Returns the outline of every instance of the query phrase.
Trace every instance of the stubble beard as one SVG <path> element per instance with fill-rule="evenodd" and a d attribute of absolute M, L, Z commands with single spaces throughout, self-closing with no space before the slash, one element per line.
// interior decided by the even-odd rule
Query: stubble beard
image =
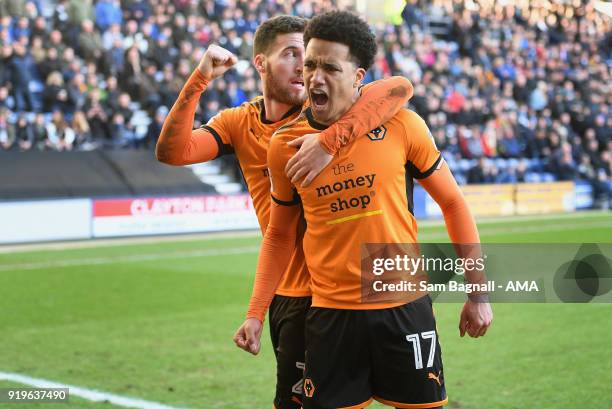
<path fill-rule="evenodd" d="M 266 72 L 271 73 L 265 77 L 265 89 L 268 97 L 281 103 L 294 106 L 303 105 L 306 99 L 306 94 L 305 89 L 301 94 L 290 90 L 287 84 L 283 84 L 274 77 L 271 67 L 268 65 L 266 68 Z"/>

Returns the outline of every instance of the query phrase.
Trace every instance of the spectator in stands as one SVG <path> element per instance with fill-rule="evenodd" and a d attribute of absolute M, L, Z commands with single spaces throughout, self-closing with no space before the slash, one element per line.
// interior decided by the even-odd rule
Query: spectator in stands
<path fill-rule="evenodd" d="M 467 1 L 436 0 L 433 4 L 424 0 L 409 0 L 403 14 L 405 21 L 403 25 L 378 24 L 374 27 L 381 46 L 368 80 L 395 74 L 406 74 L 416 85 L 411 107 L 426 119 L 435 139 L 452 166 L 465 163 L 462 159 L 492 158 L 487 175 L 474 166 L 471 181 L 491 180 L 499 163 L 496 181 L 521 180 L 521 162 L 515 167 L 511 159 L 530 158 L 529 172 L 551 171 L 557 177 L 570 178 L 567 155 L 559 154 L 564 143 L 570 143 L 576 177 L 586 177 L 587 159 L 600 181 L 610 177 L 605 153 L 611 150 L 612 98 L 608 96 L 610 48 L 604 45 L 611 26 L 611 21 L 591 8 L 566 2 L 549 9 L 536 2 L 520 1 L 500 7 L 498 2 L 479 2 L 479 10 L 473 10 Z M 145 110 L 153 124 L 157 106 L 173 104 L 191 67 L 199 61 L 202 49 L 212 42 L 221 43 L 245 61 L 206 92 L 200 102 L 195 122 L 209 119 L 211 114 L 249 99 L 258 94 L 258 79 L 248 61 L 252 52 L 253 32 L 262 20 L 279 13 L 295 13 L 308 17 L 331 7 L 334 2 L 323 0 L 283 2 L 257 0 L 195 2 L 187 0 L 153 2 L 149 0 L 57 0 L 51 18 L 43 16 L 39 1 L 0 1 L 0 108 L 13 108 L 16 112 L 61 110 L 65 118 L 81 109 L 85 114 L 95 146 L 109 146 L 113 134 L 135 132 L 129 126 L 133 110 Z M 119 109 L 121 93 L 127 93 L 134 102 Z M 442 22 L 431 31 L 425 20 Z M 470 174 L 462 169 L 453 169 L 463 177 Z M 579 13 L 579 18 L 557 18 Z M 604 191 L 607 181 L 597 191 Z"/>
<path fill-rule="evenodd" d="M 604 167 L 604 163 L 601 160 L 599 149 L 599 144 L 596 138 L 593 137 L 592 139 L 588 140 L 585 152 L 589 157 L 592 164 L 598 169 Z"/>
<path fill-rule="evenodd" d="M 123 73 L 125 66 L 125 61 L 126 53 L 123 47 L 123 43 L 121 39 L 115 38 L 110 49 L 106 51 L 104 55 L 105 63 L 109 68 L 109 72 L 115 76 L 119 76 Z"/>
<path fill-rule="evenodd" d="M 30 38 L 31 31 L 29 25 L 29 21 L 27 17 L 19 17 L 14 25 L 12 29 L 11 38 L 12 36 L 13 41 L 18 42 L 21 37 Z"/>
<path fill-rule="evenodd" d="M 15 99 L 15 104 L 17 112 L 30 111 L 35 110 L 34 103 L 34 98 L 30 88 L 30 84 L 35 68 L 34 59 L 26 48 L 20 43 L 15 43 L 13 47 L 14 52 L 10 61 L 12 92 Z"/>
<path fill-rule="evenodd" d="M 148 127 L 147 132 L 144 138 L 141 142 L 145 148 L 155 147 L 160 134 L 162 129 L 163 123 L 166 118 L 169 111 L 167 107 L 163 106 L 159 106 L 155 112 L 154 118 L 151 122 Z"/>
<path fill-rule="evenodd" d="M 96 148 L 98 146 L 93 141 L 91 131 L 86 117 L 83 111 L 75 111 L 72 121 L 71 126 L 75 134 L 75 146 L 80 150 L 91 150 Z"/>
<path fill-rule="evenodd" d="M 44 60 L 46 56 L 46 51 L 44 47 L 42 38 L 39 36 L 34 36 L 31 41 L 30 52 L 34 60 L 36 67 L 40 66 L 40 65 Z"/>
<path fill-rule="evenodd" d="M 136 136 L 133 128 L 129 126 L 121 112 L 116 112 L 112 117 L 112 125 L 111 129 L 113 146 L 118 147 L 134 147 L 136 143 Z"/>
<path fill-rule="evenodd" d="M 138 22 L 141 22 L 149 18 L 152 13 L 150 4 L 145 0 L 134 0 L 127 3 L 127 13 L 129 18 L 134 20 Z"/>
<path fill-rule="evenodd" d="M 46 82 L 50 73 L 56 71 L 61 72 L 62 68 L 62 63 L 59 56 L 58 52 L 56 48 L 47 48 L 45 58 L 37 65 L 37 69 L 39 73 L 40 77 L 43 82 Z"/>
<path fill-rule="evenodd" d="M 34 19 L 34 20 L 32 24 L 31 33 L 31 38 L 38 37 L 45 39 L 48 35 L 47 22 L 44 16 L 39 16 Z"/>
<path fill-rule="evenodd" d="M 484 150 L 481 138 L 481 133 L 479 128 L 469 128 L 466 126 L 462 125 L 457 128 L 457 133 L 460 145 L 462 149 L 463 156 L 469 158 L 479 158 L 484 156 Z"/>
<path fill-rule="evenodd" d="M 515 132 L 517 128 L 511 128 L 505 131 L 502 138 L 499 142 L 498 151 L 501 156 L 505 158 L 518 158 L 522 155 L 523 147 Z"/>
<path fill-rule="evenodd" d="M 47 132 L 48 138 L 46 144 L 51 149 L 59 151 L 69 151 L 73 149 L 76 135 L 74 131 L 66 121 L 61 110 L 54 110 L 51 121 L 47 126 Z"/>
<path fill-rule="evenodd" d="M 597 178 L 593 184 L 593 196 L 595 200 L 597 206 L 606 209 L 610 209 L 612 206 L 612 178 L 610 175 L 609 171 L 607 172 L 603 169 L 599 169 L 597 174 Z"/>
<path fill-rule="evenodd" d="M 164 32 L 158 36 L 157 40 L 154 44 L 149 50 L 148 58 L 156 64 L 158 69 L 162 69 L 165 65 L 170 64 L 174 64 L 175 60 L 176 53 L 170 45 L 168 36 Z"/>
<path fill-rule="evenodd" d="M 175 76 L 171 65 L 167 64 L 164 68 L 163 73 L 163 78 L 161 82 L 160 88 L 160 92 L 161 100 L 162 104 L 166 106 L 172 106 L 174 101 L 176 100 L 185 80 Z"/>
<path fill-rule="evenodd" d="M 57 52 L 57 56 L 62 55 L 64 51 L 67 47 L 63 40 L 63 36 L 61 30 L 55 29 L 49 33 L 48 42 L 45 46 L 47 48 L 54 48 Z"/>
<path fill-rule="evenodd" d="M 117 105 L 114 110 L 113 115 L 117 113 L 121 114 L 126 123 L 130 123 L 133 113 L 133 111 L 130 106 L 131 102 L 130 94 L 124 92 L 119 95 L 117 99 Z"/>
<path fill-rule="evenodd" d="M 69 16 L 67 11 L 68 7 L 68 0 L 59 0 L 54 8 L 53 21 L 53 25 L 57 30 L 62 31 L 67 31 L 69 22 Z"/>
<path fill-rule="evenodd" d="M 240 105 L 248 100 L 244 91 L 240 89 L 235 81 L 231 81 L 228 85 L 227 93 L 230 99 L 230 106 L 235 107 Z"/>
<path fill-rule="evenodd" d="M 9 1 L 2 1 L 0 4 L 0 16 L 5 16 L 22 15 L 18 12 L 24 13 L 24 2 L 20 1 L 13 2 Z"/>
<path fill-rule="evenodd" d="M 69 0 L 68 7 L 67 6 L 68 21 L 72 29 L 73 28 L 77 28 L 81 26 L 83 22 L 93 20 L 94 16 L 93 7 L 93 0 Z"/>
<path fill-rule="evenodd" d="M 95 6 L 95 19 L 96 25 L 101 32 L 105 32 L 109 27 L 113 26 L 119 27 L 122 21 L 122 14 L 119 1 L 115 0 L 98 0 Z"/>
<path fill-rule="evenodd" d="M 104 50 L 108 51 L 116 44 L 120 45 L 121 48 L 123 48 L 123 35 L 121 31 L 121 27 L 119 23 L 115 23 L 110 25 L 108 29 L 103 33 L 102 38 L 102 43 Z"/>
<path fill-rule="evenodd" d="M 137 97 L 138 95 L 139 80 L 142 73 L 142 60 L 140 51 L 136 45 L 133 45 L 125 51 L 125 61 L 122 72 L 119 77 L 120 83 L 123 89 L 129 93 L 132 97 Z"/>
<path fill-rule="evenodd" d="M 65 113 L 70 115 L 74 113 L 74 110 L 81 110 L 85 104 L 86 98 L 87 85 L 86 85 L 83 74 L 79 73 L 73 77 L 68 86 L 67 89 L 69 95 L 69 99 L 72 103 L 72 105 L 64 110 Z"/>
<path fill-rule="evenodd" d="M 570 143 L 563 143 L 560 147 L 554 154 L 552 166 L 554 167 L 552 169 L 556 176 L 558 180 L 564 181 L 568 181 L 576 179 L 577 169 L 576 164 L 573 159 L 572 154 L 572 149 Z"/>
<path fill-rule="evenodd" d="M 15 126 L 8 121 L 9 110 L 4 109 L 0 109 L 0 147 L 4 150 L 8 150 L 12 148 L 15 141 Z"/>
<path fill-rule="evenodd" d="M 203 113 L 202 117 L 203 119 L 203 123 L 207 123 L 212 117 L 218 113 L 220 109 L 220 105 L 218 101 L 215 99 L 211 99 L 207 101 L 206 102 L 203 108 Z"/>
<path fill-rule="evenodd" d="M 61 73 L 56 71 L 50 73 L 47 79 L 45 88 L 43 92 L 43 108 L 44 112 L 60 111 L 67 112 L 74 108 L 73 101 L 70 100 L 70 95 L 66 86 L 65 86 L 63 77 Z"/>
<path fill-rule="evenodd" d="M 532 92 L 529 98 L 529 102 L 530 108 L 536 111 L 541 111 L 548 106 L 547 86 L 544 81 L 539 81 L 536 88 Z"/>
<path fill-rule="evenodd" d="M 524 159 L 520 159 L 516 167 L 515 174 L 515 183 L 525 183 L 526 181 L 526 176 L 528 169 L 527 161 Z"/>
<path fill-rule="evenodd" d="M 6 85 L 0 85 L 0 109 L 6 109 L 13 110 L 15 107 L 14 99 L 9 93 L 9 91 Z"/>
<path fill-rule="evenodd" d="M 61 57 L 62 65 L 62 70 L 61 70 L 63 78 L 68 81 L 78 72 L 80 72 L 83 64 L 81 59 L 75 56 L 74 48 L 68 47 L 64 49 Z"/>
<path fill-rule="evenodd" d="M 597 173 L 591 162 L 590 157 L 586 154 L 582 154 L 580 157 L 580 161 L 577 168 L 577 172 L 580 179 L 591 182 L 595 181 L 597 178 Z"/>
<path fill-rule="evenodd" d="M 15 137 L 16 143 L 20 151 L 26 151 L 31 149 L 34 143 L 34 135 L 32 127 L 28 120 L 24 114 L 23 114 L 18 117 L 17 122 L 15 126 Z"/>
<path fill-rule="evenodd" d="M 40 150 L 44 150 L 47 146 L 48 134 L 46 124 L 45 116 L 41 113 L 37 113 L 34 119 L 32 126 L 32 130 L 34 139 L 33 143 L 36 149 Z"/>
<path fill-rule="evenodd" d="M 111 111 L 102 104 L 100 100 L 100 90 L 96 88 L 91 90 L 88 96 L 88 99 L 85 105 L 84 110 L 91 129 L 92 134 L 97 136 L 100 140 L 105 141 L 111 140 L 111 134 L 110 123 Z"/>
<path fill-rule="evenodd" d="M 491 167 L 488 159 L 484 158 L 480 158 L 475 166 L 469 170 L 468 175 L 467 182 L 470 184 L 480 184 L 495 183 L 495 175 L 493 175 L 491 171 Z"/>
<path fill-rule="evenodd" d="M 598 114 L 595 118 L 594 129 L 596 138 L 602 147 L 608 141 L 612 138 L 612 115 L 608 115 L 607 120 L 605 114 Z"/>
<path fill-rule="evenodd" d="M 102 56 L 103 47 L 101 38 L 99 33 L 94 30 L 94 23 L 90 20 L 84 20 L 81 24 L 81 32 L 78 37 L 78 45 L 80 54 L 86 61 L 98 61 Z"/>

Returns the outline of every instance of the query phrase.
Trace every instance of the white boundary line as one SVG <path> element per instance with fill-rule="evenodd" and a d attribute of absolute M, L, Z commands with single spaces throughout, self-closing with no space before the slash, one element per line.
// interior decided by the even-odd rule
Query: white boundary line
<path fill-rule="evenodd" d="M 257 245 L 241 247 L 169 252 L 100 257 L 80 258 L 60 260 L 50 260 L 28 263 L 15 263 L 0 265 L 0 272 L 9 271 L 34 270 L 49 268 L 100 265 L 119 262 L 136 262 L 188 258 L 223 256 L 241 254 L 257 254 L 261 248 Z M 554 225 L 539 226 L 535 225 L 512 228 L 489 228 L 482 226 L 480 230 L 481 235 L 494 235 L 512 233 L 522 233 L 563 231 L 574 226 L 574 223 L 562 222 Z M 424 243 L 434 240 L 449 238 L 446 230 L 429 232 L 420 230 L 418 236 L 420 242 Z M 581 224 L 582 227 L 603 228 L 612 227 L 612 222 L 586 221 Z"/>
<path fill-rule="evenodd" d="M 480 226 L 479 231 L 480 236 L 492 236 L 510 233 L 530 233 L 545 232 L 564 231 L 573 227 L 577 224 L 568 222 L 560 222 L 559 224 L 542 226 L 535 225 L 518 227 L 498 228 L 492 228 Z M 438 231 L 431 232 L 425 231 L 419 231 L 419 242 L 426 242 L 429 240 L 433 240 L 443 238 L 448 238 L 448 234 L 446 230 L 440 232 Z M 590 221 L 586 221 L 579 225 L 580 227 L 597 228 L 603 228 L 612 227 L 612 222 Z"/>
<path fill-rule="evenodd" d="M 101 239 L 91 239 L 72 241 L 22 244 L 0 245 L 0 254 L 41 251 L 59 251 L 71 249 L 123 246 L 121 245 L 145 244 L 155 242 L 178 242 L 221 239 L 225 238 L 256 237 L 262 237 L 259 230 L 233 232 L 229 231 L 189 234 L 166 235 Z M 594 211 L 583 211 L 572 213 L 559 213 L 555 214 L 497 217 L 478 218 L 476 223 L 480 226 L 493 223 L 504 223 L 525 222 L 543 220 L 595 218 L 605 216 L 612 216 L 612 212 Z M 418 228 L 443 227 L 444 219 L 428 220 L 418 220 Z"/>
<path fill-rule="evenodd" d="M 260 246 L 248 246 L 246 247 L 224 248 L 215 249 L 160 253 L 144 254 L 90 258 L 85 258 L 27 263 L 19 263 L 0 265 L 0 272 L 5 271 L 31 270 L 44 268 L 77 266 L 102 265 L 117 262 L 137 262 L 170 259 L 222 256 L 240 254 L 258 254 Z"/>
<path fill-rule="evenodd" d="M 69 249 L 80 249 L 106 247 L 116 247 L 126 245 L 133 245 L 154 243 L 161 242 L 186 242 L 206 240 L 231 239 L 240 238 L 261 237 L 261 232 L 258 230 L 250 230 L 246 231 L 230 231 L 187 234 L 121 237 L 102 239 L 91 239 L 37 243 L 14 244 L 0 245 L 0 254 L 42 251 L 61 251 Z"/>
<path fill-rule="evenodd" d="M 17 383 L 39 388 L 69 388 L 69 396 L 77 396 L 84 399 L 95 402 L 107 402 L 119 406 L 128 408 L 149 409 L 180 409 L 180 408 L 150 401 L 122 396 L 97 390 L 84 388 L 72 385 L 64 384 L 37 378 L 30 377 L 15 373 L 0 372 L 0 380 L 11 381 Z"/>
<path fill-rule="evenodd" d="M 181 235 L 172 235 L 137 237 L 130 237 L 103 239 L 91 239 L 75 241 L 65 241 L 46 243 L 40 243 L 5 245 L 0 245 L 0 254 L 9 254 L 42 251 L 61 251 L 71 249 L 80 249 L 104 247 L 116 247 L 126 245 L 133 245 L 170 242 L 190 242 L 194 241 L 242 238 L 261 238 L 261 233 L 257 230 L 252 231 L 232 232 L 216 232 Z M 581 211 L 583 212 L 528 216 L 516 216 L 480 218 L 476 221 L 480 228 L 485 228 L 489 224 L 499 224 L 545 220 L 558 220 L 562 221 L 574 219 L 586 219 L 607 216 L 612 216 L 612 212 L 594 211 Z M 440 227 L 444 227 L 444 219 L 418 221 L 419 230 Z M 440 237 L 447 237 L 442 233 Z M 433 234 L 436 238 L 439 235 Z"/>
<path fill-rule="evenodd" d="M 537 221 L 544 220 L 582 219 L 589 218 L 594 218 L 606 216 L 612 217 L 612 212 L 608 212 L 596 210 L 590 210 L 588 211 L 584 211 L 569 213 L 539 214 L 541 215 L 518 215 L 494 217 L 482 217 L 476 218 L 477 225 L 496 224 Z M 441 218 L 433 220 L 429 219 L 421 220 L 417 220 L 419 227 L 426 227 L 443 226 L 445 221 Z"/>

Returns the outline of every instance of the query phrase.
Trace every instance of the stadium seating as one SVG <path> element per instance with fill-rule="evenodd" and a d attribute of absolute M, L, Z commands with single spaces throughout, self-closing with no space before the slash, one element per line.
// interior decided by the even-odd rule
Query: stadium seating
<path fill-rule="evenodd" d="M 606 196 L 612 192 L 612 121 L 605 75 L 612 60 L 612 40 L 609 17 L 579 2 L 549 5 L 521 0 L 502 9 L 492 2 L 409 0 L 402 13 L 403 23 L 395 27 L 392 22 L 372 24 L 382 52 L 367 76 L 368 82 L 391 75 L 403 75 L 414 82 L 415 94 L 409 105 L 426 120 L 458 181 L 467 184 L 469 170 L 479 166 L 478 157 L 487 157 L 498 184 L 515 179 L 519 159 L 526 167 L 525 181 L 547 181 L 570 178 L 589 182 Z M 340 3 L 327 1 L 265 2 L 261 0 L 248 1 L 164 2 L 161 6 L 150 0 L 140 1 L 108 2 L 99 8 L 95 2 L 32 1 L 30 6 L 21 0 L 0 5 L 0 151 L 60 150 L 87 151 L 92 149 L 113 150 L 129 148 L 152 148 L 159 133 L 160 124 L 155 122 L 156 112 L 167 112 L 208 44 L 216 43 L 236 53 L 241 63 L 206 91 L 197 110 L 194 127 L 204 123 L 221 109 L 237 105 L 259 94 L 258 78 L 251 62 L 253 32 L 262 20 L 285 12 L 310 17 Z M 236 192 L 242 185 L 235 163 L 230 166 L 192 167 L 194 172 L 222 192 Z M 58 132 L 55 143 L 44 127 L 33 134 L 16 129 L 20 117 L 25 117 L 29 127 L 35 127 L 36 114 L 42 110 L 44 125 L 49 126 L 56 110 L 61 112 L 59 127 L 75 129 L 75 142 L 61 143 L 65 131 Z M 571 149 L 570 171 L 559 166 L 565 144 Z M 559 20 L 559 15 L 581 15 L 581 19 Z M 49 79 L 60 75 L 59 85 L 49 85 Z M 20 17 L 27 17 L 27 27 L 18 26 Z M 87 30 L 90 19 L 95 24 L 92 33 Z M 236 95 L 226 92 L 233 87 L 240 91 Z M 77 124 L 77 112 L 86 117 Z"/>

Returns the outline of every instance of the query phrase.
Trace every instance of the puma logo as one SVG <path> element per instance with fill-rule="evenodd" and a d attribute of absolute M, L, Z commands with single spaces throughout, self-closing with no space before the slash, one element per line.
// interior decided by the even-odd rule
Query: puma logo
<path fill-rule="evenodd" d="M 435 381 L 439 384 L 437 385 L 441 386 L 441 382 L 439 378 L 441 374 L 441 372 L 440 370 L 437 376 L 433 373 L 429 372 L 428 375 L 428 379 L 436 380 Z"/>

